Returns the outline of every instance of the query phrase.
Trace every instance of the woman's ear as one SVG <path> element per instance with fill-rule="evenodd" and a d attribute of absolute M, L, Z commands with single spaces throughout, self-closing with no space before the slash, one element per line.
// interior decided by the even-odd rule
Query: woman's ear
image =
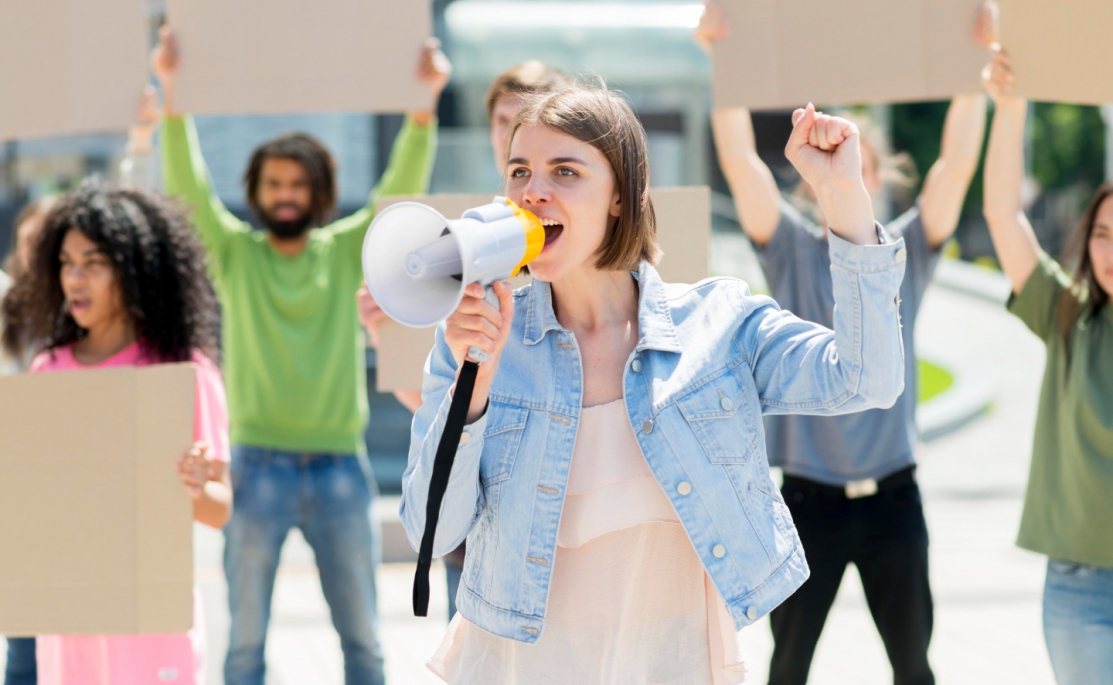
<path fill-rule="evenodd" d="M 616 190 L 613 195 L 609 211 L 610 216 L 617 218 L 621 216 L 622 205 L 620 193 Z"/>

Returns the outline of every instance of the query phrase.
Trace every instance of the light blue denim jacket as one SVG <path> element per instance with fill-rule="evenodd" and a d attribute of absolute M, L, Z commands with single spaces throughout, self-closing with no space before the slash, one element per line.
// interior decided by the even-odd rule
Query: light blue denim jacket
<path fill-rule="evenodd" d="M 641 450 L 739 629 L 771 611 L 805 581 L 809 572 L 790 514 L 769 475 L 761 413 L 839 414 L 892 405 L 903 389 L 904 362 L 897 302 L 905 261 L 904 241 L 890 242 L 878 226 L 881 246 L 855 246 L 833 235 L 829 236 L 835 299 L 835 332 L 781 310 L 769 297 L 751 295 L 744 281 L 718 277 L 693 284 L 664 284 L 653 267 L 643 262 L 639 272 L 639 340 L 623 374 L 624 403 Z M 563 503 L 582 404 L 583 372 L 576 337 L 555 318 L 549 283 L 536 281 L 514 293 L 514 320 L 484 416 L 467 427 L 456 455 L 435 538 L 434 557 L 448 553 L 467 538 L 467 557 L 456 606 L 465 618 L 492 634 L 533 644 L 543 629 Z M 426 365 L 422 406 L 413 420 L 408 467 L 403 479 L 401 517 L 411 543 L 417 549 L 424 529 L 426 501 L 435 453 L 446 419 L 456 367 L 440 328 Z"/>

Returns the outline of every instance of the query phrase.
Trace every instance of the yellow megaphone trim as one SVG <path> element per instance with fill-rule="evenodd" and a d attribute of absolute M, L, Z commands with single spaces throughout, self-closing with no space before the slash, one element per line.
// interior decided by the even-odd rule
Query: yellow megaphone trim
<path fill-rule="evenodd" d="M 531 212 L 521 208 L 507 198 L 507 203 L 522 226 L 526 239 L 526 248 L 522 260 L 513 270 L 511 277 L 517 276 L 522 268 L 538 256 L 544 247 L 545 243 L 545 233 L 544 228 L 538 217 Z"/>

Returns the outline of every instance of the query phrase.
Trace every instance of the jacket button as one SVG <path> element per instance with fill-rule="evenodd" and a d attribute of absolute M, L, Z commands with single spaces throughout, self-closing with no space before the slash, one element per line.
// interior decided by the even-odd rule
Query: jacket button
<path fill-rule="evenodd" d="M 690 483 L 685 481 L 678 484 L 676 489 L 678 493 L 682 496 L 686 496 L 690 494 L 692 490 L 692 487 Z"/>
<path fill-rule="evenodd" d="M 718 544 L 713 547 L 712 553 L 715 558 L 723 558 L 726 554 L 727 551 L 724 545 Z"/>
<path fill-rule="evenodd" d="M 906 261 L 907 253 L 905 248 L 899 248 L 895 254 L 895 259 L 898 263 Z"/>
<path fill-rule="evenodd" d="M 461 435 L 459 445 L 463 445 L 469 442 L 470 438 L 469 434 L 465 432 L 464 431 Z"/>
<path fill-rule="evenodd" d="M 648 419 L 643 422 L 642 428 L 643 432 L 647 434 L 651 433 L 654 427 L 653 421 Z"/>
<path fill-rule="evenodd" d="M 631 364 L 631 368 L 633 372 L 638 373 L 642 372 L 642 364 L 640 359 L 635 358 Z"/>
<path fill-rule="evenodd" d="M 752 621 L 757 618 L 757 611 L 755 607 L 751 606 L 746 611 L 746 615 L 748 619 Z"/>
<path fill-rule="evenodd" d="M 721 408 L 725 411 L 732 411 L 734 407 L 732 400 L 727 397 L 723 397 L 721 400 Z"/>

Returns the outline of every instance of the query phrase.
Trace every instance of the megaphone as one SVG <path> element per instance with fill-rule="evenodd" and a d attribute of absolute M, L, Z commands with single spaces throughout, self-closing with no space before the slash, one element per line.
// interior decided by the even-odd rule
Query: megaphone
<path fill-rule="evenodd" d="M 460 219 L 450 220 L 431 207 L 417 202 L 398 202 L 379 212 L 366 233 L 362 253 L 363 272 L 369 291 L 386 314 L 398 322 L 411 327 L 427 327 L 442 321 L 457 308 L 468 285 L 477 281 L 488 290 L 487 298 L 498 308 L 498 299 L 489 287 L 494 281 L 514 276 L 543 250 L 545 239 L 544 227 L 536 216 L 504 197 L 496 197 L 491 203 L 467 210 Z M 473 346 L 468 355 L 477 362 L 484 362 L 487 354 Z"/>

